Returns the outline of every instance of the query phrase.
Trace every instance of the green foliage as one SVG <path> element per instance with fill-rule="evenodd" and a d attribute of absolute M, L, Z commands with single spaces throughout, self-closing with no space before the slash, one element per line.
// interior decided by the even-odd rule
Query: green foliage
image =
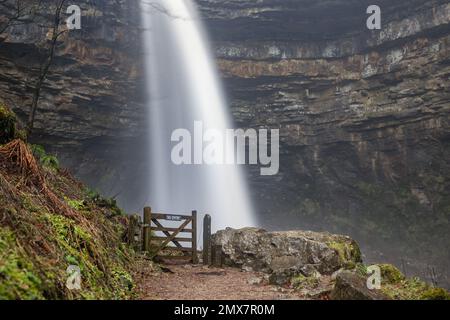
<path fill-rule="evenodd" d="M 432 287 L 428 284 L 416 277 L 406 279 L 395 267 L 388 265 L 382 265 L 382 282 L 381 291 L 392 299 L 399 300 L 450 300 L 450 294 L 445 289 Z M 389 281 L 383 281 L 385 276 Z"/>
<path fill-rule="evenodd" d="M 123 269 L 118 268 L 118 269 L 112 271 L 112 274 L 119 287 L 125 288 L 131 291 L 134 287 L 134 283 L 132 278 L 130 274 L 126 271 Z"/>
<path fill-rule="evenodd" d="M 46 152 L 43 146 L 35 144 L 34 144 L 30 145 L 30 146 L 34 156 L 39 159 L 40 159 L 46 155 Z"/>
<path fill-rule="evenodd" d="M 81 271 L 82 281 L 82 289 L 78 294 L 85 299 L 112 298 L 125 298 L 129 296 L 133 287 L 133 281 L 130 275 L 120 263 L 120 261 L 115 261 L 107 258 L 112 254 L 108 250 L 95 241 L 93 237 L 89 231 L 78 225 L 72 220 L 58 215 L 48 214 L 44 214 L 43 219 L 51 224 L 53 232 L 52 236 L 54 240 L 65 253 L 65 261 L 70 265 L 75 265 L 79 267 Z"/>
<path fill-rule="evenodd" d="M 316 288 L 320 283 L 320 282 L 319 278 L 313 276 L 309 277 L 307 277 L 303 275 L 299 275 L 291 279 L 291 285 L 295 288 L 300 290 L 303 289 L 307 289 Z"/>
<path fill-rule="evenodd" d="M 8 142 L 13 139 L 14 139 L 16 130 L 16 118 L 13 112 L 11 111 L 0 101 L 0 144 L 3 144 Z"/>
<path fill-rule="evenodd" d="M 39 212 L 41 209 L 41 207 L 35 203 L 35 202 L 31 197 L 26 194 L 22 194 L 21 197 L 21 205 L 29 212 Z"/>
<path fill-rule="evenodd" d="M 366 276 L 368 275 L 368 270 L 367 266 L 362 263 L 357 263 L 355 269 L 356 273 L 360 275 L 365 277 Z"/>
<path fill-rule="evenodd" d="M 440 288 L 431 288 L 422 293 L 421 300 L 450 300 L 450 293 L 445 290 L 446 289 Z"/>
<path fill-rule="evenodd" d="M 381 292 L 393 300 L 450 300 L 450 294 L 444 289 L 431 287 L 430 285 L 416 277 L 412 278 L 406 278 L 395 266 L 388 264 L 377 264 L 381 272 Z M 361 263 L 357 263 L 354 272 L 365 278 L 369 277 L 368 266 Z"/>
<path fill-rule="evenodd" d="M 382 280 L 383 283 L 388 282 L 386 283 L 395 284 L 405 280 L 405 277 L 400 270 L 399 270 L 394 266 L 390 264 L 379 264 L 378 266 L 380 267 Z"/>
<path fill-rule="evenodd" d="M 86 189 L 85 191 L 87 199 L 96 205 L 102 208 L 105 208 L 109 210 L 111 216 L 121 216 L 125 215 L 125 214 L 122 209 L 118 207 L 117 202 L 114 198 L 105 198 L 101 196 L 98 192 L 90 189 Z"/>
<path fill-rule="evenodd" d="M 69 211 L 57 206 L 42 193 L 40 186 L 34 185 L 32 180 L 28 183 L 17 182 L 24 178 L 14 171 L 6 171 L 0 166 L 0 239 L 0 299 L 127 299 L 133 296 L 134 285 L 130 272 L 134 265 L 134 252 L 122 243 L 125 219 L 112 216 L 110 212 L 121 212 L 114 200 L 104 199 L 97 194 L 95 200 L 103 204 L 104 208 L 87 198 L 81 185 L 65 175 L 61 175 L 59 170 L 47 170 L 46 175 L 47 188 L 54 192 L 59 200 L 63 198 L 69 207 L 73 209 Z M 66 286 L 67 276 L 66 271 L 69 265 L 79 266 L 81 273 L 81 290 L 69 290 Z M 35 156 L 41 159 L 47 157 L 43 147 L 34 146 L 33 151 Z"/>
<path fill-rule="evenodd" d="M 59 169 L 59 161 L 56 157 L 56 156 L 51 155 L 47 155 L 40 159 L 41 163 L 44 167 L 49 168 L 56 170 Z"/>
<path fill-rule="evenodd" d="M 85 201 L 83 200 L 72 200 L 66 197 L 65 198 L 65 199 L 70 208 L 80 211 L 87 209 L 86 208 Z"/>
<path fill-rule="evenodd" d="M 86 188 L 85 191 L 86 196 L 90 201 L 94 202 L 98 201 L 96 200 L 102 197 L 101 196 L 96 190 L 89 189 L 91 188 Z"/>
<path fill-rule="evenodd" d="M 420 300 L 422 296 L 423 292 L 425 292 L 430 287 L 426 283 L 422 281 L 418 278 L 414 278 L 408 279 L 395 284 L 384 283 L 381 287 L 381 291 L 392 299 L 399 300 Z"/>
<path fill-rule="evenodd" d="M 39 145 L 31 145 L 31 149 L 34 155 L 39 161 L 44 168 L 52 170 L 58 170 L 59 168 L 59 162 L 56 156 L 47 154 L 43 146 Z"/>
<path fill-rule="evenodd" d="M 327 244 L 330 248 L 335 250 L 339 256 L 340 262 L 344 268 L 349 269 L 354 269 L 357 263 L 362 261 L 361 254 L 360 250 L 357 244 L 353 241 L 343 239 L 342 241 L 334 240 L 336 241 L 329 241 Z"/>
<path fill-rule="evenodd" d="M 41 286 L 42 285 L 41 281 L 37 275 L 33 264 L 26 256 L 25 252 L 17 245 L 15 237 L 12 231 L 6 228 L 0 227 L 0 300 L 9 299 L 18 299 L 22 300 L 39 299 L 43 299 Z"/>

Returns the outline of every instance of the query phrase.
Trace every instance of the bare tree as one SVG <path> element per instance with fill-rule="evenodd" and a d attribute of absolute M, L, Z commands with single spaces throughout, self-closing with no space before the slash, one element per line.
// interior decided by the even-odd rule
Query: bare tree
<path fill-rule="evenodd" d="M 42 87 L 46 79 L 55 56 L 55 54 L 60 36 L 69 30 L 64 28 L 62 22 L 61 24 L 62 18 L 63 8 L 67 0 L 57 0 L 54 6 L 53 23 L 51 27 L 51 37 L 49 41 L 44 49 L 46 53 L 43 60 L 40 64 L 38 76 L 36 81 L 33 87 L 33 97 L 28 120 L 27 127 L 27 132 L 29 136 L 32 132 L 34 125 L 35 118 L 39 100 L 41 93 Z"/>

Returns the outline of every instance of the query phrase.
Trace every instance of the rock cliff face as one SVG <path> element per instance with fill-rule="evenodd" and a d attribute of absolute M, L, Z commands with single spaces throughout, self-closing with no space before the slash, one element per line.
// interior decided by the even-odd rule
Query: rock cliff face
<path fill-rule="evenodd" d="M 111 195 L 119 194 L 119 198 L 125 199 L 136 191 L 133 186 L 142 186 L 139 173 L 146 156 L 138 151 L 143 149 L 135 147 L 142 144 L 146 136 L 144 123 L 145 117 L 144 96 L 141 89 L 143 80 L 139 33 L 140 19 L 139 2 L 135 0 L 119 1 L 105 0 L 93 1 L 76 1 L 82 11 L 81 30 L 73 30 L 60 37 L 55 58 L 43 87 L 38 110 L 32 141 L 46 146 L 49 151 L 56 153 L 65 167 L 70 167 L 79 178 Z M 18 24 L 9 28 L 0 38 L 6 38 L 0 45 L 0 98 L 13 108 L 16 113 L 23 121 L 27 120 L 32 97 L 32 89 L 37 77 L 42 59 L 42 43 L 48 40 L 54 9 L 48 7 L 41 9 L 31 23 Z M 55 2 L 44 2 L 47 7 Z M 125 189 L 120 186 L 125 184 L 130 186 Z M 123 165 L 124 155 L 128 164 Z M 63 19 L 69 16 L 64 11 Z"/>
<path fill-rule="evenodd" d="M 382 29 L 371 31 L 366 28 L 366 10 L 372 1 L 263 0 L 257 1 L 198 0 L 212 38 L 220 69 L 223 75 L 237 125 L 244 127 L 260 127 L 279 128 L 281 135 L 281 173 L 273 177 L 260 177 L 257 170 L 248 170 L 254 192 L 265 226 L 272 228 L 309 228 L 349 234 L 359 241 L 369 260 L 389 260 L 404 267 L 404 271 L 428 276 L 431 269 L 425 263 L 437 266 L 435 278 L 447 282 L 450 258 L 447 248 L 450 243 L 448 235 L 450 212 L 450 132 L 449 128 L 450 96 L 450 4 L 446 1 L 377 1 L 381 9 Z"/>

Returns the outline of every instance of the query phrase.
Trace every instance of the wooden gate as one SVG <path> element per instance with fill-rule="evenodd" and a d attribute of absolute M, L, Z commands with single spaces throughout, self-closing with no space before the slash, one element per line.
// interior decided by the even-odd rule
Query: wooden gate
<path fill-rule="evenodd" d="M 144 210 L 143 237 L 143 250 L 151 253 L 152 257 L 168 258 L 173 259 L 185 259 L 189 258 L 193 263 L 198 264 L 197 245 L 197 212 L 193 210 L 191 215 L 181 215 L 158 213 L 152 213 L 151 208 L 147 206 Z M 182 253 L 178 255 L 159 255 L 163 251 L 172 251 Z M 165 226 L 161 221 L 170 221 L 176 223 L 181 223 L 177 226 Z M 190 247 L 181 245 L 183 243 L 191 243 Z M 181 237 L 180 234 L 181 233 L 190 235 Z M 157 232 L 162 233 L 163 236 L 155 234 Z M 173 243 L 173 247 L 168 245 Z"/>

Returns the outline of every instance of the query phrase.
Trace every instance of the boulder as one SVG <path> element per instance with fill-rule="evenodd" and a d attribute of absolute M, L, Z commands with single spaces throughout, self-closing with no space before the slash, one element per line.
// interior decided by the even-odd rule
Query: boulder
<path fill-rule="evenodd" d="M 355 241 L 346 236 L 304 231 L 269 232 L 263 229 L 255 228 L 234 229 L 229 228 L 217 232 L 212 237 L 212 244 L 221 247 L 222 259 L 225 265 L 239 268 L 249 271 L 258 271 L 271 274 L 269 282 L 280 285 L 288 283 L 292 277 L 302 274 L 308 276 L 315 272 L 325 275 L 329 275 L 342 268 L 361 262 L 361 256 L 359 248 Z"/>
<path fill-rule="evenodd" d="M 333 300 L 389 300 L 389 298 L 378 290 L 372 290 L 368 289 L 367 284 L 367 279 L 364 277 L 354 272 L 348 271 L 342 271 L 337 274 L 336 279 L 335 285 L 331 293 L 330 298 Z"/>

